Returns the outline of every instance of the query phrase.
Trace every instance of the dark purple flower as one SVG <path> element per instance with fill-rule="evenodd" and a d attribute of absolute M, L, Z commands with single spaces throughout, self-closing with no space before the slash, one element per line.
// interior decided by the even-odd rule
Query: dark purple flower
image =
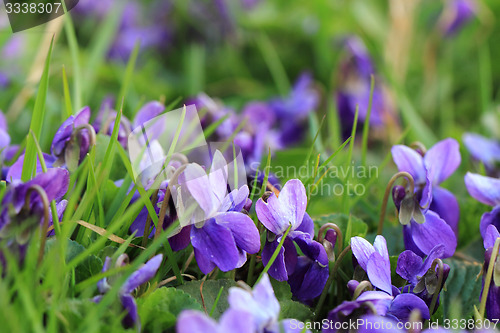
<path fill-rule="evenodd" d="M 451 0 L 446 2 L 446 6 L 443 11 L 440 23 L 440 29 L 444 36 L 450 37 L 456 34 L 476 15 L 477 7 L 475 0 Z"/>
<path fill-rule="evenodd" d="M 465 184 L 468 191 L 471 196 L 480 202 L 494 207 L 492 211 L 483 214 L 481 218 L 480 227 L 481 236 L 484 238 L 489 225 L 493 225 L 498 229 L 500 229 L 500 179 L 488 177 L 468 172 L 465 177 Z"/>
<path fill-rule="evenodd" d="M 497 280 L 499 279 L 492 278 L 488 292 L 488 296 L 486 302 L 486 317 L 491 320 L 500 319 L 500 286 Z M 492 225 L 489 225 L 484 236 L 485 260 L 483 267 L 483 278 L 482 282 L 484 287 L 485 279 L 487 275 L 487 271 L 490 263 L 493 252 L 493 248 L 496 240 L 500 237 L 500 233 L 496 227 Z M 498 259 L 497 260 L 494 265 L 498 265 Z M 498 271 L 497 266 L 493 270 Z M 481 297 L 482 299 L 483 290 L 481 292 Z"/>
<path fill-rule="evenodd" d="M 49 201 L 54 200 L 59 201 L 68 190 L 69 180 L 69 174 L 67 170 L 59 168 L 49 168 L 46 173 L 41 173 L 31 180 L 23 184 L 20 180 L 15 180 L 10 184 L 2 202 L 2 209 L 0 213 L 0 232 L 3 238 L 8 237 L 13 229 L 15 233 L 20 229 L 30 231 L 31 227 L 36 227 L 43 223 L 43 217 L 44 207 L 38 193 L 29 189 L 35 186 L 40 187 L 46 194 Z M 26 198 L 28 191 L 31 191 L 29 206 L 26 208 Z M 30 225 L 21 225 L 26 222 Z"/>
<path fill-rule="evenodd" d="M 382 302 L 377 312 L 382 315 L 388 314 L 402 321 L 407 321 L 409 317 L 409 313 L 414 309 L 418 309 L 420 311 L 422 318 L 426 319 L 430 318 L 429 310 L 424 301 L 415 295 L 407 293 L 401 294 L 398 289 L 392 286 L 391 279 L 391 267 L 385 238 L 381 235 L 377 236 L 373 245 L 361 237 L 353 237 L 351 240 L 351 246 L 353 254 L 361 268 L 367 273 L 369 280 L 373 286 L 381 291 L 367 292 L 373 297 L 377 293 L 383 292 L 390 296 L 389 302 Z M 358 307 L 359 302 L 366 302 L 365 297 L 369 296 L 360 297 L 367 293 L 363 292 L 359 298 L 354 301 Z M 379 294 L 378 299 L 384 299 Z"/>
<path fill-rule="evenodd" d="M 6 182 L 13 182 L 21 180 L 22 170 L 24 162 L 25 154 L 22 154 L 8 169 L 6 176 Z M 51 155 L 43 153 L 44 160 L 47 168 L 52 168 L 57 159 Z M 36 175 L 42 173 L 42 166 L 39 158 L 37 154 L 36 171 Z"/>
<path fill-rule="evenodd" d="M 197 262 L 202 272 L 206 274 L 213 270 L 216 266 L 223 271 L 229 271 L 242 266 L 247 261 L 247 253 L 257 253 L 260 249 L 260 236 L 254 223 L 249 216 L 241 212 L 247 202 L 249 191 L 247 184 L 228 193 L 228 167 L 222 154 L 217 150 L 214 155 L 209 174 L 199 165 L 195 163 L 188 164 L 184 171 L 180 174 L 179 181 L 181 187 L 179 191 L 184 194 L 178 197 L 185 201 L 181 204 L 185 210 L 177 212 L 183 227 L 187 226 L 191 228 L 190 236 Z M 195 210 L 190 210 L 190 205 L 194 206 Z"/>
<path fill-rule="evenodd" d="M 425 222 L 419 225 L 413 217 L 408 226 L 405 226 L 405 243 L 407 247 L 419 255 L 423 253 L 428 254 L 430 250 L 441 242 L 446 245 L 446 258 L 454 253 L 456 245 L 456 238 L 458 231 L 459 209 L 458 202 L 452 193 L 438 185 L 448 178 L 459 166 L 461 159 L 459 151 L 459 144 L 453 139 L 446 139 L 439 142 L 426 152 L 423 157 L 419 152 L 403 145 L 396 145 L 391 149 L 394 161 L 398 167 L 399 171 L 406 171 L 413 177 L 415 185 L 415 197 L 418 204 L 424 212 Z M 410 244 L 406 244 L 411 240 L 416 246 L 409 248 Z"/>
<path fill-rule="evenodd" d="M 328 257 L 323 245 L 313 240 L 313 222 L 306 212 L 307 198 L 304 186 L 297 178 L 287 182 L 282 189 L 278 198 L 274 193 L 269 196 L 265 202 L 261 197 L 256 204 L 256 212 L 259 220 L 268 230 L 267 239 L 262 254 L 263 265 L 267 265 L 280 242 L 285 232 L 291 224 L 291 229 L 281 248 L 277 257 L 269 269 L 269 274 L 274 278 L 281 281 L 287 280 L 295 297 L 302 301 L 313 299 L 320 295 L 328 277 Z M 298 257 L 294 243 L 298 245 L 304 255 Z"/>
<path fill-rule="evenodd" d="M 163 255 L 161 254 L 155 256 L 148 261 L 141 267 L 133 273 L 132 273 L 121 287 L 119 293 L 120 300 L 123 308 L 127 313 L 123 321 L 124 326 L 128 328 L 137 327 L 140 331 L 140 320 L 138 316 L 137 306 L 134 298 L 132 294 L 134 290 L 154 277 L 163 260 Z M 94 297 L 94 302 L 99 302 L 104 294 L 110 290 L 111 287 L 106 276 L 96 284 L 101 295 Z M 106 257 L 102 272 L 105 272 L 109 270 L 111 265 L 111 257 Z M 125 262 L 126 255 L 122 255 L 118 259 L 116 263 L 117 266 L 122 266 Z"/>
<path fill-rule="evenodd" d="M 71 115 L 61 126 L 57 131 L 52 141 L 51 150 L 52 154 L 57 158 L 56 165 L 70 165 L 68 164 L 78 165 L 85 157 L 89 150 L 91 142 L 89 131 L 84 126 L 89 124 L 90 116 L 91 112 L 89 107 L 85 107 L 75 115 Z M 76 156 L 77 161 L 73 161 L 73 160 Z"/>
<path fill-rule="evenodd" d="M 463 135 L 463 142 L 472 157 L 476 160 L 482 162 L 489 173 L 493 172 L 496 166 L 500 161 L 500 141 L 493 139 L 488 139 L 478 134 L 472 133 L 467 133 Z"/>

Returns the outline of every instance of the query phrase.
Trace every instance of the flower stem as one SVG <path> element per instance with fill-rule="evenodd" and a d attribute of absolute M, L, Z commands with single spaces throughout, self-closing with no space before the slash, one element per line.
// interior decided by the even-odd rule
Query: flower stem
<path fill-rule="evenodd" d="M 353 294 L 353 300 L 356 300 L 361 294 L 363 292 L 367 290 L 373 290 L 373 286 L 369 281 L 363 280 L 365 281 L 360 282 L 358 286 L 356 288 Z"/>
<path fill-rule="evenodd" d="M 318 237 L 317 239 L 320 244 L 324 239 L 324 235 L 327 230 L 332 229 L 337 233 L 337 244 L 333 244 L 336 245 L 338 244 L 337 248 L 340 249 L 344 248 L 343 247 L 343 235 L 340 229 L 336 224 L 332 223 L 327 223 L 322 226 L 321 227 L 318 232 Z"/>
<path fill-rule="evenodd" d="M 43 224 L 41 229 L 39 254 L 38 255 L 38 267 L 41 263 L 43 258 L 44 253 L 48 227 L 49 219 L 49 201 L 47 195 L 45 191 L 41 186 L 37 185 L 31 185 L 28 189 L 25 196 L 25 209 L 29 209 L 31 193 L 36 192 L 40 197 L 43 205 L 44 213 L 44 219 Z"/>
<path fill-rule="evenodd" d="M 319 300 L 315 309 L 316 317 L 318 317 L 321 309 L 322 307 L 331 284 L 332 283 L 338 269 L 343 258 L 348 254 L 351 249 L 351 245 L 349 244 L 339 255 L 336 261 L 323 290 Z"/>
<path fill-rule="evenodd" d="M 441 259 L 438 258 L 433 261 L 431 268 L 432 271 L 435 271 L 436 264 L 438 267 L 438 283 L 437 281 L 438 286 L 438 290 L 434 293 L 429 309 L 430 314 L 432 315 L 435 309 L 440 292 L 442 288 L 443 281 L 444 275 L 444 267 L 443 263 Z"/>
<path fill-rule="evenodd" d="M 266 266 L 264 268 L 262 272 L 256 282 L 257 284 L 263 276 L 270 268 L 276 259 L 282 247 L 287 236 L 291 229 L 292 225 L 291 223 L 290 223 L 289 227 L 288 227 L 274 252 Z"/>
<path fill-rule="evenodd" d="M 382 233 L 386 212 L 387 206 L 388 201 L 391 190 L 396 180 L 402 177 L 408 178 L 409 184 L 409 189 L 410 193 L 414 194 L 414 179 L 408 172 L 402 171 L 393 175 L 389 181 L 386 187 L 383 199 L 381 211 L 377 231 L 377 235 L 381 235 Z"/>
<path fill-rule="evenodd" d="M 484 286 L 480 304 L 479 309 L 479 313 L 483 319 L 486 307 L 486 303 L 488 296 L 489 290 L 493 276 L 494 267 L 498 255 L 500 244 L 500 237 L 495 241 L 490 260 L 485 278 Z"/>
<path fill-rule="evenodd" d="M 142 242 L 142 246 L 145 247 L 147 246 L 147 241 L 149 237 L 150 230 L 152 218 L 150 214 L 148 214 L 144 230 Z M 153 207 L 156 205 L 158 197 L 158 190 L 156 190 L 153 194 L 152 200 L 153 206 Z"/>

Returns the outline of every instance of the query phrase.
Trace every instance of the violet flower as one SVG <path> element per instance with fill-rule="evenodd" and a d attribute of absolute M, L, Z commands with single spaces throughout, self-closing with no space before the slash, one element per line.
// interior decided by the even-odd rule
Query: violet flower
<path fill-rule="evenodd" d="M 160 115 L 165 109 L 164 105 L 157 101 L 153 101 L 145 104 L 136 114 L 132 123 L 122 114 L 121 119 L 120 126 L 118 130 L 118 142 L 125 148 L 127 147 L 128 137 L 132 130 L 142 125 L 148 121 Z M 114 128 L 114 124 L 118 113 L 112 109 L 112 99 L 109 98 L 104 100 L 98 113 L 92 125 L 95 128 L 96 132 L 101 132 L 107 135 L 111 136 Z M 153 141 L 162 129 L 155 126 L 155 128 L 147 133 L 153 136 L 149 139 Z"/>
<path fill-rule="evenodd" d="M 368 110 L 370 100 L 371 76 L 376 74 L 372 60 L 362 40 L 355 36 L 349 36 L 343 40 L 343 45 L 346 55 L 345 59 L 341 62 L 340 67 L 339 88 L 336 93 L 336 98 L 337 108 L 342 126 L 344 137 L 350 136 L 354 122 L 356 108 L 358 105 L 358 123 L 363 123 L 367 120 Z M 383 128 L 390 121 L 395 122 L 392 109 L 385 95 L 381 84 L 376 82 L 373 93 L 371 114 L 370 115 L 370 126 L 377 128 Z"/>
<path fill-rule="evenodd" d="M 440 29 L 443 35 L 450 37 L 455 35 L 476 15 L 477 9 L 477 3 L 473 0 L 451 0 L 446 2 L 447 4 L 444 9 L 442 15 L 440 22 Z"/>
<path fill-rule="evenodd" d="M 75 169 L 78 164 L 82 162 L 89 150 L 92 143 L 92 133 L 88 133 L 90 127 L 89 123 L 91 111 L 89 107 L 85 107 L 75 115 L 71 115 L 61 126 L 57 131 L 53 139 L 51 147 L 51 153 L 58 159 L 55 163 L 56 166 L 67 165 L 71 169 Z"/>
<path fill-rule="evenodd" d="M 418 152 L 404 145 L 393 146 L 392 151 L 393 158 L 400 171 L 406 171 L 413 177 L 415 185 L 415 200 L 424 212 L 425 222 L 421 224 L 412 219 L 409 224 L 404 226 L 405 246 L 420 255 L 427 254 L 437 245 L 442 243 L 446 246 L 445 256 L 449 258 L 454 252 L 456 247 L 458 230 L 459 210 L 458 202 L 452 193 L 438 185 L 444 181 L 456 170 L 460 163 L 461 159 L 459 151 L 459 144 L 453 139 L 446 139 L 439 142 L 426 152 L 424 157 Z"/>
<path fill-rule="evenodd" d="M 432 249 L 428 256 L 422 262 L 422 258 L 410 250 L 406 250 L 399 255 L 396 270 L 397 274 L 409 282 L 410 286 L 406 286 L 401 290 L 404 292 L 412 292 L 425 301 L 429 307 L 436 292 L 439 294 L 448 276 L 450 269 L 449 265 L 443 263 L 443 278 L 442 283 L 439 287 L 437 284 L 438 278 L 437 265 L 433 271 L 431 268 L 435 259 L 441 259 L 444 255 L 444 245 L 441 244 Z M 436 303 L 434 310 L 435 312 L 438 307 L 438 303 Z"/>
<path fill-rule="evenodd" d="M 489 225 L 493 225 L 498 229 L 500 229 L 500 179 L 488 177 L 468 172 L 465 177 L 465 184 L 468 191 L 471 196 L 480 202 L 494 207 L 491 212 L 484 213 L 481 218 L 480 229 L 481 235 L 484 239 Z"/>
<path fill-rule="evenodd" d="M 120 288 L 119 295 L 123 309 L 127 312 L 122 322 L 126 328 L 137 327 L 140 331 L 140 319 L 138 315 L 137 306 L 133 295 L 132 294 L 134 290 L 154 277 L 163 260 L 163 255 L 160 254 L 155 256 L 148 261 L 141 267 L 129 276 L 128 278 Z M 97 303 L 102 299 L 103 295 L 109 291 L 111 287 L 108 281 L 109 277 L 105 277 L 96 284 L 101 295 L 94 297 L 93 301 Z M 102 272 L 105 272 L 109 270 L 111 265 L 111 257 L 106 257 L 103 267 Z M 116 263 L 117 266 L 122 266 L 128 258 L 126 255 L 121 255 L 118 259 Z"/>
<path fill-rule="evenodd" d="M 22 171 L 25 155 L 24 153 L 19 156 L 17 160 L 8 168 L 5 178 L 7 182 L 12 182 L 21 181 Z M 47 168 L 52 168 L 56 162 L 56 158 L 49 154 L 43 153 L 43 157 Z M 42 167 L 39 156 L 37 155 L 36 167 L 35 174 L 37 175 L 43 173 Z"/>
<path fill-rule="evenodd" d="M 305 332 L 310 333 L 310 330 L 304 330 L 298 329 L 298 321 L 294 321 L 296 325 L 292 325 L 290 319 L 279 320 L 280 308 L 280 304 L 277 299 L 267 274 L 265 274 L 260 281 L 254 286 L 253 290 L 248 290 L 236 287 L 229 288 L 229 298 L 228 296 L 229 308 L 222 316 L 219 323 L 217 323 L 202 312 L 190 310 L 183 311 L 180 315 L 177 324 L 177 333 L 227 333 L 231 332 L 268 333 L 294 333 Z"/>
<path fill-rule="evenodd" d="M 313 222 L 306 212 L 307 198 L 304 186 L 298 179 L 291 179 L 284 185 L 278 197 L 273 193 L 265 201 L 261 197 L 256 204 L 256 211 L 259 221 L 268 229 L 267 238 L 262 253 L 263 264 L 267 265 L 286 231 L 290 225 L 290 230 L 277 257 L 269 269 L 269 274 L 274 278 L 280 281 L 288 281 L 294 294 L 298 299 L 303 301 L 312 299 L 320 295 L 328 277 L 328 257 L 323 245 L 313 240 L 314 234 Z M 305 255 L 298 257 L 295 243 Z"/>
<path fill-rule="evenodd" d="M 472 133 L 465 133 L 463 136 L 463 142 L 470 154 L 473 159 L 483 163 L 487 172 L 492 177 L 495 173 L 497 165 L 500 161 L 500 143 L 498 140 L 486 138 L 478 134 Z"/>
<path fill-rule="evenodd" d="M 45 192 L 49 201 L 54 200 L 59 201 L 68 190 L 69 180 L 69 174 L 67 170 L 59 168 L 50 168 L 44 173 L 39 174 L 31 180 L 25 183 L 17 180 L 11 183 L 2 201 L 2 209 L 0 213 L 0 233 L 2 238 L 16 236 L 21 243 L 25 242 L 32 229 L 43 223 L 43 215 L 44 207 L 37 191 L 32 191 L 30 197 L 29 206 L 26 206 L 26 197 L 31 188 L 38 187 Z"/>
<path fill-rule="evenodd" d="M 488 292 L 486 303 L 486 317 L 491 320 L 500 319 L 500 287 L 498 279 L 492 278 Z M 487 275 L 487 271 L 490 263 L 491 257 L 493 253 L 493 249 L 496 239 L 500 237 L 500 234 L 497 228 L 493 225 L 489 225 L 486 230 L 484 237 L 485 259 L 483 267 L 483 278 L 482 283 L 484 288 L 485 279 Z M 481 299 L 483 294 L 484 290 L 481 290 Z M 495 271 L 498 271 L 498 267 L 494 267 Z M 497 260 L 494 265 L 498 265 L 498 259 Z"/>
<path fill-rule="evenodd" d="M 397 288 L 391 285 L 391 267 L 385 238 L 381 235 L 377 236 L 373 245 L 361 237 L 353 237 L 351 240 L 351 246 L 353 254 L 361 268 L 367 273 L 368 278 L 372 285 L 381 291 L 365 292 L 361 294 L 370 293 L 362 298 L 359 298 L 352 302 L 365 302 L 367 297 L 385 301 L 381 302 L 377 312 L 382 315 L 390 315 L 402 321 L 407 321 L 411 311 L 415 309 L 420 311 L 422 318 L 426 319 L 430 318 L 429 310 L 425 302 L 414 294 L 406 293 L 401 294 Z M 380 293 L 383 292 L 391 297 L 385 299 L 381 295 L 373 293 Z"/>
<path fill-rule="evenodd" d="M 202 272 L 208 275 L 216 266 L 223 271 L 229 271 L 242 266 L 247 260 L 247 253 L 256 254 L 260 249 L 260 235 L 252 219 L 247 215 L 241 212 L 247 201 L 249 193 L 247 184 L 227 194 L 228 178 L 228 168 L 225 160 L 221 153 L 217 150 L 214 155 L 209 175 L 200 165 L 194 163 L 188 164 L 184 171 L 179 175 L 179 184 L 187 189 L 189 193 L 184 205 L 187 209 L 190 200 L 194 200 L 199 207 L 198 211 L 188 218 L 191 224 L 185 227 L 191 229 L 190 236 L 197 262 Z M 182 217 L 186 213 L 178 211 L 178 215 Z"/>

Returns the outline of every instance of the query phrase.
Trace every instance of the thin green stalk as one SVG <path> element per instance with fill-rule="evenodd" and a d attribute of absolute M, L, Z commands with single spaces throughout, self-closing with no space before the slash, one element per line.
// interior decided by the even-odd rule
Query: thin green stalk
<path fill-rule="evenodd" d="M 485 278 L 484 286 L 479 308 L 479 312 L 482 319 L 484 316 L 489 290 L 493 277 L 494 268 L 497 258 L 499 250 L 500 244 L 500 237 L 496 239 L 494 244 L 490 260 Z"/>

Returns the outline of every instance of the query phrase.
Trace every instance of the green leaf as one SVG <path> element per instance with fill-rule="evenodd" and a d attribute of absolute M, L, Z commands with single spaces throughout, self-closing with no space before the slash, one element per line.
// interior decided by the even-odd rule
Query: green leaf
<path fill-rule="evenodd" d="M 30 129 L 34 134 L 39 139 L 41 135 L 45 112 L 45 106 L 49 81 L 49 69 L 54 39 L 52 38 L 48 53 L 46 59 L 44 69 L 41 77 L 32 115 Z M 31 179 L 35 171 L 37 158 L 36 157 L 36 147 L 32 137 L 28 135 L 26 149 L 21 178 L 23 182 L 25 182 Z"/>
<path fill-rule="evenodd" d="M 344 243 L 345 245 L 350 244 L 350 238 L 357 236 L 364 237 L 368 230 L 367 224 L 360 219 L 354 216 L 349 216 L 345 214 L 336 213 L 334 214 L 326 215 L 318 217 L 313 219 L 316 225 L 320 227 L 327 223 L 333 223 L 337 225 L 343 233 L 345 241 Z M 348 233 L 349 219 L 350 223 L 349 231 Z"/>
<path fill-rule="evenodd" d="M 445 318 L 449 318 L 451 306 L 453 302 L 458 302 L 461 304 L 462 312 L 462 318 L 467 318 L 468 316 L 473 314 L 474 305 L 479 303 L 479 298 L 482 287 L 482 281 L 478 276 L 482 269 L 482 264 L 478 262 L 473 262 L 456 259 L 448 259 L 444 262 L 450 266 L 450 272 L 445 285 L 446 291 L 441 293 L 441 302 Z"/>
<path fill-rule="evenodd" d="M 214 314 L 214 318 L 219 318 L 225 310 L 229 307 L 227 299 L 228 297 L 229 289 L 236 286 L 236 284 L 233 280 L 223 279 L 218 280 L 206 280 L 203 285 L 202 291 L 205 304 L 207 311 L 211 309 L 217 297 L 221 287 L 223 287 L 223 290 L 219 300 L 215 308 Z M 189 294 L 197 300 L 200 305 L 202 305 L 202 301 L 201 297 L 200 290 L 201 281 L 190 281 L 176 288 L 184 291 Z"/>
<path fill-rule="evenodd" d="M 177 316 L 184 310 L 191 309 L 202 311 L 202 306 L 190 295 L 182 290 L 174 288 L 162 288 L 158 289 L 148 296 L 142 299 L 138 299 L 139 316 L 144 327 L 154 332 L 162 331 L 172 327 L 175 325 Z"/>
<path fill-rule="evenodd" d="M 291 300 L 292 296 L 290 285 L 285 281 L 278 281 L 274 279 L 270 279 L 275 295 L 279 302 L 280 301 Z"/>
<path fill-rule="evenodd" d="M 281 306 L 280 315 L 280 319 L 292 318 L 296 319 L 300 321 L 305 322 L 313 319 L 313 313 L 310 308 L 303 304 L 295 301 L 289 300 L 285 300 L 280 302 L 280 308 Z"/>

